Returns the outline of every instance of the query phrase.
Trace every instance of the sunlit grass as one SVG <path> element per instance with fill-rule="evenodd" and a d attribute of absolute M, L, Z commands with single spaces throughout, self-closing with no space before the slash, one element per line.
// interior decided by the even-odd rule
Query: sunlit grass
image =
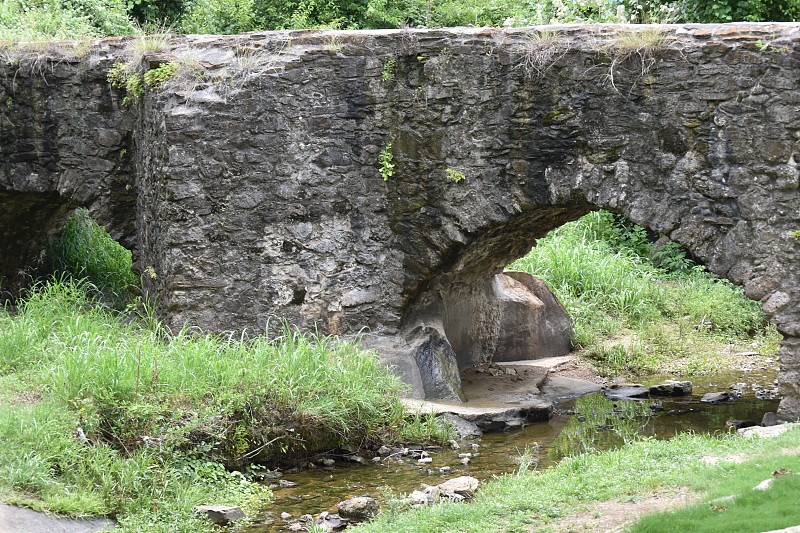
<path fill-rule="evenodd" d="M 600 371 L 607 375 L 626 373 L 644 374 L 662 372 L 702 373 L 718 367 L 725 354 L 735 350 L 760 352 L 766 356 L 774 356 L 780 336 L 768 323 L 758 304 L 746 298 L 742 290 L 726 280 L 718 279 L 682 256 L 676 257 L 654 254 L 644 230 L 626 222 L 624 227 L 607 212 L 595 212 L 553 231 L 525 256 L 512 264 L 510 268 L 527 271 L 543 279 L 565 306 L 573 321 L 575 332 L 574 343 L 588 356 L 596 360 Z M 666 264 L 679 265 L 679 270 L 668 271 L 653 264 L 654 255 Z M 672 247 L 669 254 L 682 254 L 680 249 Z"/>

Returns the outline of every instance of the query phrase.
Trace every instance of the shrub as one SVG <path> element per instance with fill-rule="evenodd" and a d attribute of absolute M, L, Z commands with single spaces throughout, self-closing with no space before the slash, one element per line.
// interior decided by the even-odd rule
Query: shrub
<path fill-rule="evenodd" d="M 103 37 L 111 35 L 128 35 L 135 32 L 135 28 L 127 16 L 125 0 L 38 0 L 34 2 L 22 0 L 4 0 L 0 5 L 0 40 L 13 41 L 31 41 L 55 39 L 70 39 L 84 37 Z"/>

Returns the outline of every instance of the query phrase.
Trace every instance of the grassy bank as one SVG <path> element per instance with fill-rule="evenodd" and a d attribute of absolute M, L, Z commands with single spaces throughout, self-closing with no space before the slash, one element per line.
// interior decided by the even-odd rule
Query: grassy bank
<path fill-rule="evenodd" d="M 360 445 L 372 441 L 448 439 L 450 433 L 426 418 L 407 418 L 398 399 L 405 386 L 372 353 L 361 351 L 356 343 L 301 333 L 284 324 L 266 335 L 239 338 L 165 331 L 134 296 L 129 255 L 84 213 L 76 214 L 51 252 L 58 277 L 32 286 L 15 307 L 0 309 L 0 468 L 0 500 L 71 515 L 105 515 L 115 517 L 126 531 L 204 531 L 210 525 L 194 517 L 194 505 L 214 503 L 241 505 L 252 513 L 269 502 L 270 491 L 254 482 L 262 465 L 349 445 Z"/>
<path fill-rule="evenodd" d="M 179 333 L 171 336 L 155 326 L 126 319 L 93 303 L 85 283 L 53 281 L 33 288 L 14 314 L 0 311 L 0 432 L 4 437 L 0 457 L 0 499 L 73 515 L 97 514 L 115 516 L 125 525 L 148 531 L 200 531 L 192 507 L 202 503 L 234 503 L 252 508 L 267 502 L 268 491 L 249 481 L 249 465 L 367 441 L 400 438 L 409 431 L 421 431 L 418 420 L 405 427 L 404 412 L 397 399 L 403 387 L 372 354 L 360 351 L 355 344 L 299 334 L 288 327 L 272 338 L 235 339 Z"/>
<path fill-rule="evenodd" d="M 607 375 L 665 373 L 695 374 L 727 367 L 739 352 L 757 352 L 766 357 L 775 357 L 780 336 L 767 321 L 758 303 L 747 299 L 740 288 L 707 272 L 704 268 L 690 261 L 675 242 L 654 247 L 644 229 L 610 213 L 598 211 L 563 226 L 539 241 L 529 254 L 512 264 L 511 268 L 527 271 L 542 278 L 565 306 L 574 323 L 576 346 L 595 362 L 601 372 Z"/>
<path fill-rule="evenodd" d="M 639 498 L 653 492 L 685 488 L 706 502 L 720 495 L 751 491 L 755 484 L 770 477 L 770 469 L 780 464 L 791 469 L 797 465 L 800 452 L 800 427 L 772 440 L 744 440 L 736 436 L 715 437 L 684 434 L 668 441 L 646 440 L 631 443 L 617 450 L 598 453 L 589 453 L 566 459 L 554 468 L 540 472 L 523 471 L 502 476 L 483 486 L 472 501 L 468 504 L 443 502 L 429 507 L 405 510 L 400 505 L 389 509 L 371 523 L 354 529 L 354 533 L 383 532 L 407 533 L 438 532 L 488 532 L 563 531 L 558 525 L 564 518 L 589 507 L 590 503 L 606 500 L 624 501 Z M 764 516 L 757 529 L 735 531 L 759 531 L 796 525 L 797 516 L 787 518 L 786 513 Z M 793 510 L 800 492 L 794 479 L 779 491 L 786 498 L 780 507 L 784 510 Z M 674 522 L 665 522 L 672 532 L 676 530 Z M 681 530 L 696 531 L 691 527 Z"/>

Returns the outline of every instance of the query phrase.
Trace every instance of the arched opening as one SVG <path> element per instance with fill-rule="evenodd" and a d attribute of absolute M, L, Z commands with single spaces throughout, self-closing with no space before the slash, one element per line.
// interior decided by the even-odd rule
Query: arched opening
<path fill-rule="evenodd" d="M 774 374 L 781 335 L 769 323 L 758 302 L 747 298 L 738 285 L 712 274 L 677 243 L 658 233 L 637 225 L 623 215 L 580 206 L 572 210 L 548 210 L 546 216 L 521 217 L 486 233 L 459 253 L 446 272 L 430 282 L 408 314 L 408 321 L 432 340 L 416 355 L 426 396 L 440 395 L 447 400 L 471 400 L 470 391 L 483 393 L 486 389 L 455 377 L 474 366 L 548 358 L 568 354 L 573 346 L 591 358 L 602 375 L 661 374 L 683 375 L 710 372 L 725 361 L 726 367 L 770 365 Z M 555 228 L 543 236 L 544 220 Z M 565 313 L 571 318 L 566 324 L 558 319 Z M 507 258 L 516 252 L 516 262 Z M 426 381 L 426 372 L 436 377 Z M 503 262 L 510 268 L 501 273 Z M 536 279 L 541 277 L 550 289 Z M 450 379 L 449 387 L 441 384 Z"/>
<path fill-rule="evenodd" d="M 0 300 L 13 302 L 27 286 L 48 276 L 88 279 L 96 295 L 104 304 L 114 308 L 124 308 L 138 288 L 138 278 L 132 270 L 132 253 L 115 239 L 83 208 L 75 209 L 57 193 L 19 193 L 0 196 L 0 226 L 3 230 L 0 246 Z"/>
<path fill-rule="evenodd" d="M 124 309 L 131 301 L 138 289 L 139 279 L 132 269 L 132 253 L 113 238 L 89 213 L 86 209 L 78 209 L 73 212 L 50 249 L 53 275 L 57 277 L 68 276 L 75 279 L 85 279 L 90 282 L 95 296 L 104 304 L 120 310 Z"/>

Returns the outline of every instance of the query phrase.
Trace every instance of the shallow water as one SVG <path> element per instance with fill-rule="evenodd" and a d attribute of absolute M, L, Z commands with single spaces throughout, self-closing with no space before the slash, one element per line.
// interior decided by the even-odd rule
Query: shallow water
<path fill-rule="evenodd" d="M 335 466 L 286 474 L 283 479 L 296 483 L 296 487 L 275 490 L 275 499 L 258 526 L 248 529 L 250 533 L 286 531 L 285 522 L 279 519 L 280 513 L 287 512 L 296 517 L 305 514 L 317 515 L 323 511 L 336 512 L 336 504 L 343 499 L 358 495 L 368 495 L 384 501 L 387 494 L 406 494 L 421 488 L 421 484 L 435 485 L 459 475 L 471 475 L 485 482 L 496 475 L 516 471 L 519 457 L 526 449 L 538 445 L 537 457 L 539 469 L 552 466 L 565 456 L 589 450 L 614 448 L 637 436 L 660 438 L 669 438 L 680 432 L 691 431 L 702 433 L 727 432 L 726 421 L 750 419 L 759 422 L 765 412 L 777 410 L 778 401 L 756 400 L 750 385 L 755 383 L 773 389 L 774 371 L 730 373 L 694 379 L 693 396 L 683 398 L 662 398 L 647 400 L 608 400 L 600 393 L 577 399 L 567 400 L 557 405 L 557 413 L 550 421 L 534 424 L 518 431 L 489 434 L 475 442 L 481 446 L 475 451 L 464 445 L 458 450 L 443 449 L 429 451 L 434 462 L 422 466 L 409 457 L 386 460 L 382 464 L 356 465 L 345 461 L 344 457 L 331 456 L 336 460 Z M 736 401 L 718 404 L 705 404 L 698 401 L 705 392 L 727 390 L 730 385 L 740 382 L 747 383 L 748 392 Z M 459 454 L 477 452 L 468 466 L 461 464 Z M 648 384 L 661 382 L 660 376 L 647 380 Z M 449 472 L 439 473 L 440 467 L 450 467 Z"/>

